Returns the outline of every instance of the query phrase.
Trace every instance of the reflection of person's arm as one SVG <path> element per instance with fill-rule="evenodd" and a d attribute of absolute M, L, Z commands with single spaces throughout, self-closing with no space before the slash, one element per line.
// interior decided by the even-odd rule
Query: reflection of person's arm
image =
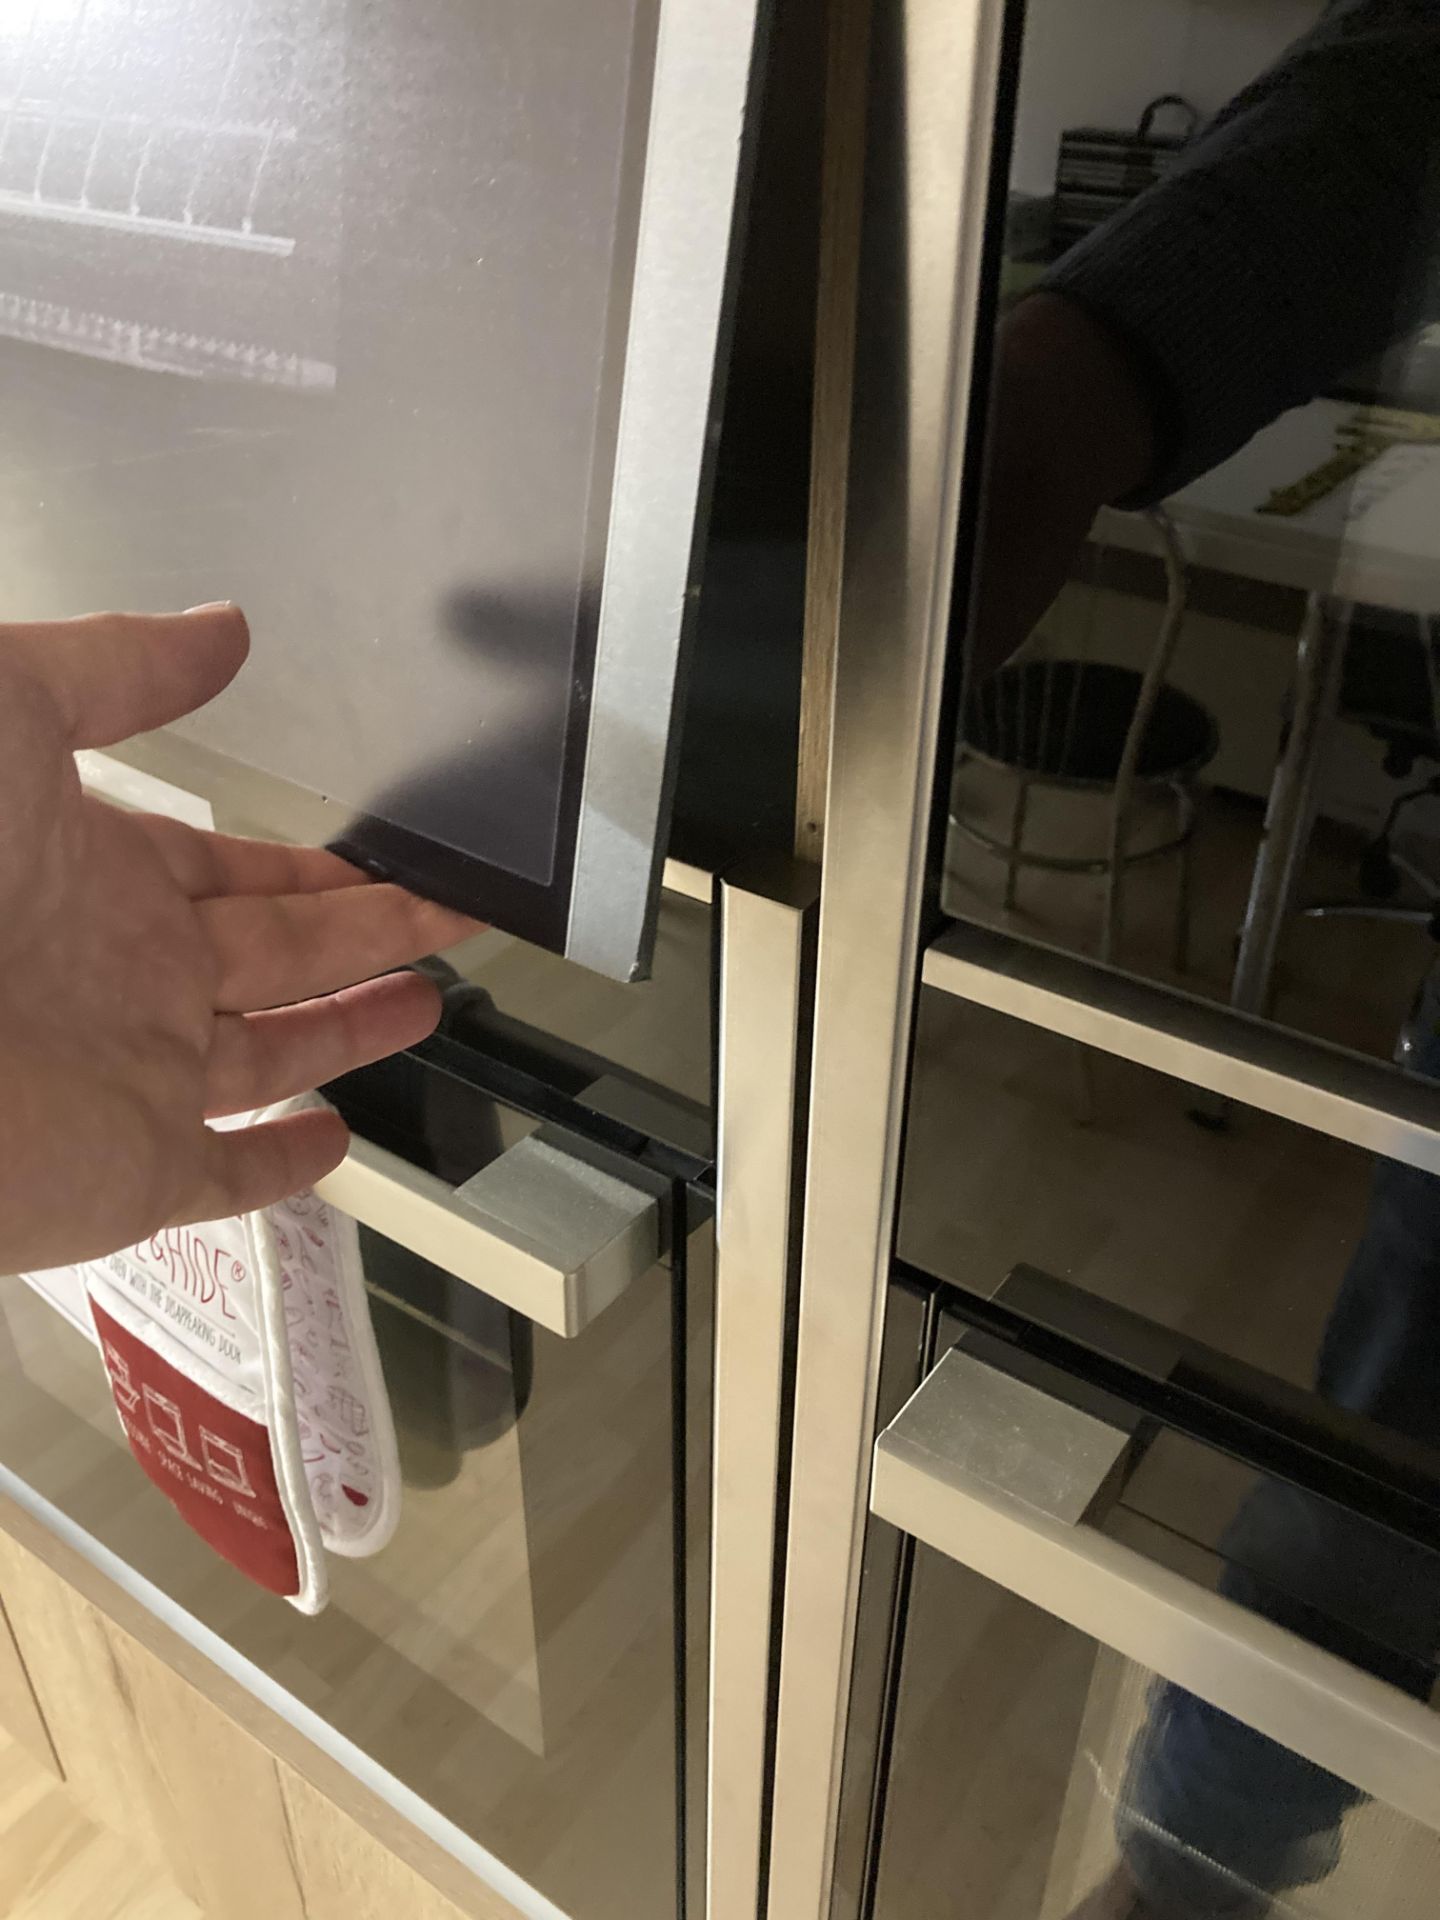
<path fill-rule="evenodd" d="M 1440 0 L 1346 0 L 1218 116 L 1169 177 L 1066 254 L 1003 324 L 998 347 L 973 668 L 983 674 L 1013 653 L 1058 592 L 1100 506 L 1156 501 L 1222 460 L 1285 408 L 1302 402 L 1426 317 L 1426 250 L 1440 248 Z"/>
<path fill-rule="evenodd" d="M 1070 251 L 1047 276 L 1046 286 L 1084 306 L 1139 352 L 1162 404 L 1156 469 L 1144 478 L 1142 498 L 1157 499 L 1217 464 L 1281 411 L 1303 402 L 1425 318 L 1427 257 L 1440 243 L 1440 7 L 1435 0 L 1346 0 L 1218 115 L 1168 178 Z"/>

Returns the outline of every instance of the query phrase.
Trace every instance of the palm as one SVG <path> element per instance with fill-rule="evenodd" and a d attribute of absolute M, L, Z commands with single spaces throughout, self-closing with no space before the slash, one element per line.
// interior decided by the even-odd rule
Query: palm
<path fill-rule="evenodd" d="M 202 1120 L 266 1105 L 424 1036 L 439 1011 L 434 990 L 418 975 L 383 973 L 469 932 L 471 923 L 387 886 L 373 885 L 333 855 L 201 834 L 170 821 L 120 813 L 82 795 L 71 748 L 106 744 L 197 705 L 226 682 L 245 656 L 244 621 L 223 609 L 164 620 L 102 620 L 0 630 L 0 1219 L 0 1269 L 59 1263 L 103 1253 L 174 1221 L 211 1217 L 263 1204 L 316 1179 L 343 1155 L 346 1133 L 335 1115 L 314 1111 L 261 1127 L 215 1133 Z"/>

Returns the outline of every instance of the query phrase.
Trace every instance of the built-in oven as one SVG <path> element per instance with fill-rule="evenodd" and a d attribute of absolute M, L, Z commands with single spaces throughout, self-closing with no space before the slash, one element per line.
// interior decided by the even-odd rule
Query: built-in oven
<path fill-rule="evenodd" d="M 870 38 L 866 163 L 855 184 L 855 406 L 816 459 L 846 500 L 818 966 L 769 1846 L 759 1875 L 770 1920 L 1198 1920 L 1410 1914 L 1432 1904 L 1440 1823 L 1440 1727 L 1432 1708 L 1440 1633 L 1439 1100 L 1433 824 L 1440 493 L 1423 368 L 1434 318 L 1434 18 L 1383 4 L 1221 11 L 912 3 L 850 11 Z"/>
<path fill-rule="evenodd" d="M 399 1525 L 373 1557 L 328 1556 L 329 1604 L 311 1617 L 250 1582 L 193 1533 L 131 1455 L 95 1345 L 47 1299 L 11 1280 L 0 1294 L 0 1470 L 6 1494 L 344 1766 L 470 1873 L 473 1900 L 525 1913 L 663 1920 L 705 1910 L 709 1783 L 756 1836 L 762 1819 L 785 1318 L 770 1309 L 793 1264 L 815 879 L 793 864 L 823 52 L 820 14 L 783 5 L 760 36 L 752 3 L 375 7 L 205 0 L 200 5 L 34 6 L 0 21 L 0 366 L 7 618 L 235 599 L 250 619 L 252 658 L 228 698 L 182 726 L 79 758 L 83 783 L 106 801 L 237 833 L 336 845 L 360 866 L 465 907 L 486 926 L 427 965 L 446 1007 L 431 1041 L 323 1090 L 351 1124 L 352 1150 L 317 1199 L 358 1224 L 364 1288 L 398 1447 Z M 715 1382 L 733 1415 L 712 1447 Z"/>
<path fill-rule="evenodd" d="M 382 1556 L 336 1566 L 331 1611 L 302 1622 L 192 1540 L 122 1449 L 96 1358 L 42 1301 L 7 1293 L 4 1462 L 14 1492 L 524 1909 L 746 1920 L 1335 1920 L 1423 1911 L 1437 1863 L 1440 1123 L 1431 765 L 1440 761 L 1437 427 L 1425 394 L 1433 305 L 1435 21 L 1387 0 L 1235 12 L 974 0 L 834 0 L 820 34 L 781 5 L 769 49 L 813 84 L 769 95 L 770 164 L 804 155 L 773 202 L 762 140 L 751 242 L 820 299 L 814 337 L 782 325 L 781 270 L 739 288 L 738 410 L 727 414 L 680 764 L 670 764 L 671 704 L 703 510 L 752 14 L 666 0 L 655 10 L 500 10 L 488 64 L 459 9 L 252 10 L 244 35 L 197 31 L 192 107 L 156 118 L 142 34 L 114 105 L 95 105 L 85 37 L 132 16 L 42 6 L 10 47 L 16 105 L 0 134 L 0 358 L 34 372 L 12 409 L 9 536 L 37 615 L 159 584 L 247 599 L 262 643 L 251 688 L 195 728 L 83 771 L 122 804 L 199 806 L 223 825 L 337 840 L 360 862 L 485 909 L 498 924 L 437 965 L 447 1016 L 433 1041 L 331 1089 L 356 1138 L 321 1198 L 358 1221 L 405 1485 L 400 1537 Z M 115 266 L 121 242 L 186 268 L 180 332 L 135 303 L 168 280 Z"/>
<path fill-rule="evenodd" d="M 1188 1346 L 1171 1369 L 1136 1367 L 1137 1396 L 1114 1392 L 1129 1324 L 1119 1315 L 1093 1347 L 1072 1340 L 1074 1295 L 1048 1277 L 1022 1271 L 982 1315 L 910 1272 L 898 1279 L 891 1320 L 922 1383 L 882 1432 L 875 1457 L 871 1554 L 880 1645 L 890 1650 L 883 1705 L 868 1726 L 879 1773 L 857 1764 L 841 1825 L 840 1909 L 890 1915 L 961 1912 L 1049 1916 L 1156 1911 L 1403 1914 L 1424 1903 L 1436 1869 L 1429 1699 L 1435 1685 L 1433 1507 L 1379 1518 L 1373 1483 L 1401 1478 L 1405 1461 L 1352 1458 L 1349 1488 L 1319 1465 L 1328 1435 L 1291 1427 L 1289 1451 L 1234 1418 L 1228 1368 Z M 1007 1295 L 1034 1317 L 1018 1332 Z"/>

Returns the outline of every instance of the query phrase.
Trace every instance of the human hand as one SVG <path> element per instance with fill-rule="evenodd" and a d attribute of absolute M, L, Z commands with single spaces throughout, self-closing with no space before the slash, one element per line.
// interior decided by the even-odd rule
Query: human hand
<path fill-rule="evenodd" d="M 315 1182 L 344 1157 L 348 1132 L 337 1114 L 317 1109 L 259 1126 L 215 1132 L 203 1120 L 269 1105 L 423 1038 L 439 1019 L 439 993 L 419 974 L 387 972 L 474 932 L 473 922 L 366 877 L 332 854 L 206 834 L 167 819 L 118 811 L 82 793 L 72 750 L 109 745 L 193 711 L 224 688 L 244 663 L 249 635 L 240 611 L 224 605 L 166 616 L 102 615 L 60 623 L 0 626 L 0 1273 L 74 1262 L 133 1243 L 161 1227 L 252 1210 Z"/>

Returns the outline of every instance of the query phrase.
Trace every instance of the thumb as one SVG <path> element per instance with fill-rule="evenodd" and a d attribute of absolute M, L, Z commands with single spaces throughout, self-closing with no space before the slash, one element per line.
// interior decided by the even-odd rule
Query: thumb
<path fill-rule="evenodd" d="M 46 689 L 58 710 L 72 748 L 103 747 L 171 721 L 206 703 L 228 685 L 243 664 L 249 649 L 248 628 L 242 611 L 226 602 L 177 613 L 154 615 L 105 613 L 58 622 L 0 625 L 0 652 Z"/>

